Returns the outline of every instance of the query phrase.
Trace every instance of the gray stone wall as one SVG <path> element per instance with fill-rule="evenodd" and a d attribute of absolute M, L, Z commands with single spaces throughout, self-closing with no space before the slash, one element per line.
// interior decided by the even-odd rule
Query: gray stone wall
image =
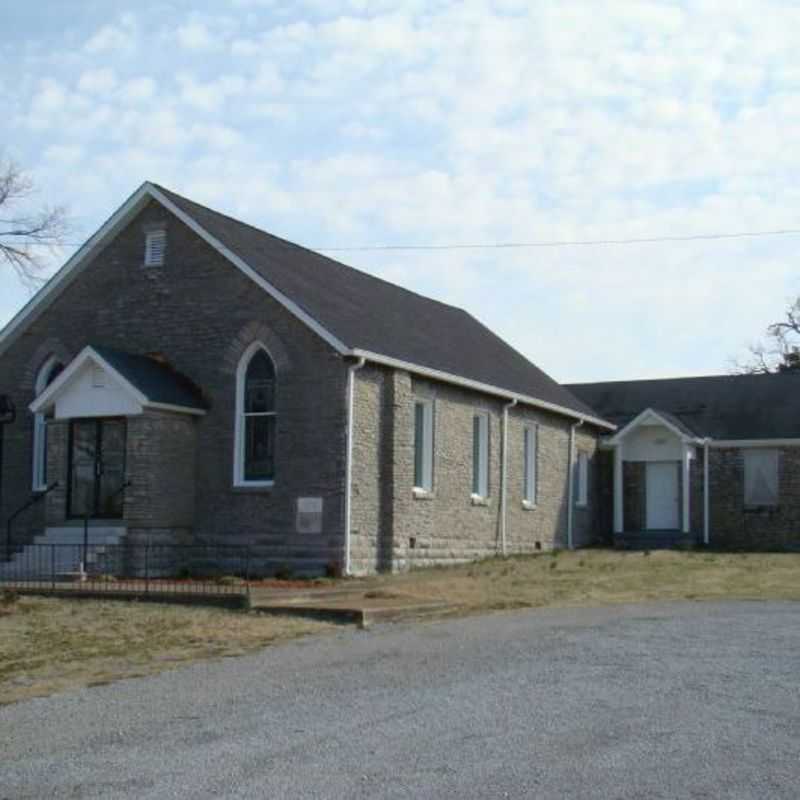
<path fill-rule="evenodd" d="M 503 400 L 436 382 L 417 379 L 402 371 L 367 368 L 356 373 L 353 490 L 352 564 L 354 571 L 362 573 L 388 568 L 397 570 L 415 566 L 458 562 L 501 553 L 501 480 Z M 521 553 L 566 546 L 569 436 L 570 421 L 557 415 L 518 405 L 509 411 L 506 537 L 507 553 Z M 425 495 L 413 492 L 414 452 L 414 401 L 419 397 L 434 401 L 434 456 L 432 493 Z M 579 546 L 593 542 L 598 532 L 599 490 L 595 432 L 586 428 L 576 431 L 576 453 L 581 449 L 589 453 L 589 502 L 585 508 L 574 507 L 574 545 Z M 484 503 L 472 499 L 472 445 L 473 415 L 479 411 L 489 414 L 489 493 Z M 538 501 L 533 509 L 523 506 L 523 432 L 525 425 L 538 425 Z"/>
<path fill-rule="evenodd" d="M 153 202 L 115 238 L 71 284 L 0 355 L 0 392 L 10 392 L 19 412 L 17 421 L 6 428 L 1 521 L 31 493 L 32 416 L 27 409 L 34 396 L 34 380 L 39 367 L 54 351 L 67 362 L 89 343 L 137 353 L 159 353 L 203 390 L 210 409 L 206 416 L 196 421 L 195 494 L 193 504 L 186 490 L 176 488 L 178 516 L 189 519 L 188 507 L 194 505 L 194 541 L 254 545 L 265 570 L 284 565 L 307 571 L 323 571 L 329 563 L 340 564 L 343 552 L 345 405 L 346 365 L 330 347 L 162 207 Z M 274 359 L 278 376 L 276 481 L 273 488 L 239 489 L 232 486 L 236 367 L 242 353 L 255 340 L 263 341 Z M 157 268 L 143 268 L 144 231 L 148 224 L 165 223 L 168 237 L 166 264 Z M 323 498 L 323 534 L 295 533 L 296 499 L 309 496 Z M 45 512 L 42 504 L 19 521 L 18 533 L 23 540 L 42 530 Z"/>

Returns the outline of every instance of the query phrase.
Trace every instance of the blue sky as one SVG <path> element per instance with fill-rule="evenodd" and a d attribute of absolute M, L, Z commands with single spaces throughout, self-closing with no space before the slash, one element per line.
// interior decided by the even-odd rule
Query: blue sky
<path fill-rule="evenodd" d="M 0 101 L 6 110 L 0 147 L 33 174 L 44 200 L 68 204 L 75 228 L 71 241 L 83 241 L 146 178 L 280 235 L 315 247 L 623 238 L 800 227 L 800 61 L 796 44 L 800 6 L 778 0 L 663 2 L 588 0 L 555 2 L 412 0 L 408 3 L 252 0 L 110 2 L 106 0 L 41 0 L 4 12 L 0 59 Z M 759 239 L 527 250 L 337 253 L 337 258 L 418 291 L 465 307 L 559 380 L 574 381 L 722 372 L 800 290 L 799 235 Z M 1 278 L 0 324 L 27 300 L 27 291 L 8 274 Z M 50 265 L 54 270 L 72 251 L 68 247 Z"/>

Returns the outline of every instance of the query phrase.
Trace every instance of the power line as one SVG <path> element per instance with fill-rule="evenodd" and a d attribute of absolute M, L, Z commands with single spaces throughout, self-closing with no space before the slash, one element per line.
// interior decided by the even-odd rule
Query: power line
<path fill-rule="evenodd" d="M 779 229 L 777 230 L 657 236 L 650 237 L 576 240 L 552 240 L 521 242 L 434 244 L 405 245 L 401 244 L 342 246 L 306 246 L 312 250 L 323 252 L 411 251 L 483 250 L 496 249 L 552 248 L 565 247 L 604 246 L 699 241 L 704 241 L 796 235 L 800 235 L 800 229 Z M 38 242 L 20 242 L 25 246 L 42 246 L 53 247 L 49 244 Z M 67 242 L 60 246 L 80 247 L 85 243 Z"/>
<path fill-rule="evenodd" d="M 479 243 L 428 245 L 376 245 L 341 247 L 312 247 L 312 249 L 324 252 L 417 250 L 427 251 L 446 250 L 495 249 L 549 248 L 583 246 L 624 245 L 707 240 L 715 240 L 790 235 L 800 235 L 800 229 L 780 229 L 782 230 L 664 236 L 636 238 L 581 240 L 560 240 L 528 242 Z"/>

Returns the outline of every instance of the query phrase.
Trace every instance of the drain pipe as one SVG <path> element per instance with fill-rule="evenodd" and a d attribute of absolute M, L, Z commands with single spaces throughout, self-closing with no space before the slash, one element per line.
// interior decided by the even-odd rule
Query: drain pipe
<path fill-rule="evenodd" d="M 508 443 L 508 411 L 517 405 L 518 401 L 516 398 L 503 406 L 503 425 L 502 448 L 501 479 L 501 494 L 500 498 L 501 504 L 500 518 L 501 534 L 501 552 L 504 557 L 507 553 L 506 530 L 507 488 L 507 477 L 508 459 L 507 455 Z"/>
<path fill-rule="evenodd" d="M 584 420 L 582 419 L 574 423 L 570 426 L 569 442 L 568 471 L 568 498 L 567 521 L 567 549 L 573 550 L 574 499 L 574 482 L 575 440 L 575 430 L 583 425 Z"/>
<path fill-rule="evenodd" d="M 703 478 L 704 482 L 704 526 L 703 537 L 704 545 L 709 545 L 710 541 L 710 499 L 709 472 L 710 438 L 706 437 L 704 440 L 704 474 Z"/>
<path fill-rule="evenodd" d="M 360 357 L 356 363 L 349 366 L 347 378 L 346 410 L 347 416 L 346 476 L 345 496 L 344 500 L 345 506 L 344 537 L 345 535 L 343 575 L 347 576 L 351 574 L 351 525 L 352 505 L 351 501 L 352 485 L 353 440 L 354 422 L 354 398 L 355 372 L 361 369 L 366 361 L 365 357 Z"/>

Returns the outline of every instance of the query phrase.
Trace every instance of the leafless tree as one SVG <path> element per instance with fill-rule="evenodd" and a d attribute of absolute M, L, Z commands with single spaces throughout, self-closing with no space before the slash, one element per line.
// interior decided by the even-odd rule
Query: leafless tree
<path fill-rule="evenodd" d="M 750 358 L 743 364 L 736 364 L 734 368 L 736 372 L 752 374 L 782 372 L 800 370 L 800 296 L 786 307 L 783 319 L 768 326 L 766 330 L 766 339 L 749 347 Z"/>
<path fill-rule="evenodd" d="M 43 282 L 47 252 L 54 252 L 62 242 L 69 227 L 64 206 L 38 205 L 34 203 L 34 184 L 31 178 L 12 161 L 0 158 L 0 262 L 10 267 L 25 285 L 35 288 Z"/>

